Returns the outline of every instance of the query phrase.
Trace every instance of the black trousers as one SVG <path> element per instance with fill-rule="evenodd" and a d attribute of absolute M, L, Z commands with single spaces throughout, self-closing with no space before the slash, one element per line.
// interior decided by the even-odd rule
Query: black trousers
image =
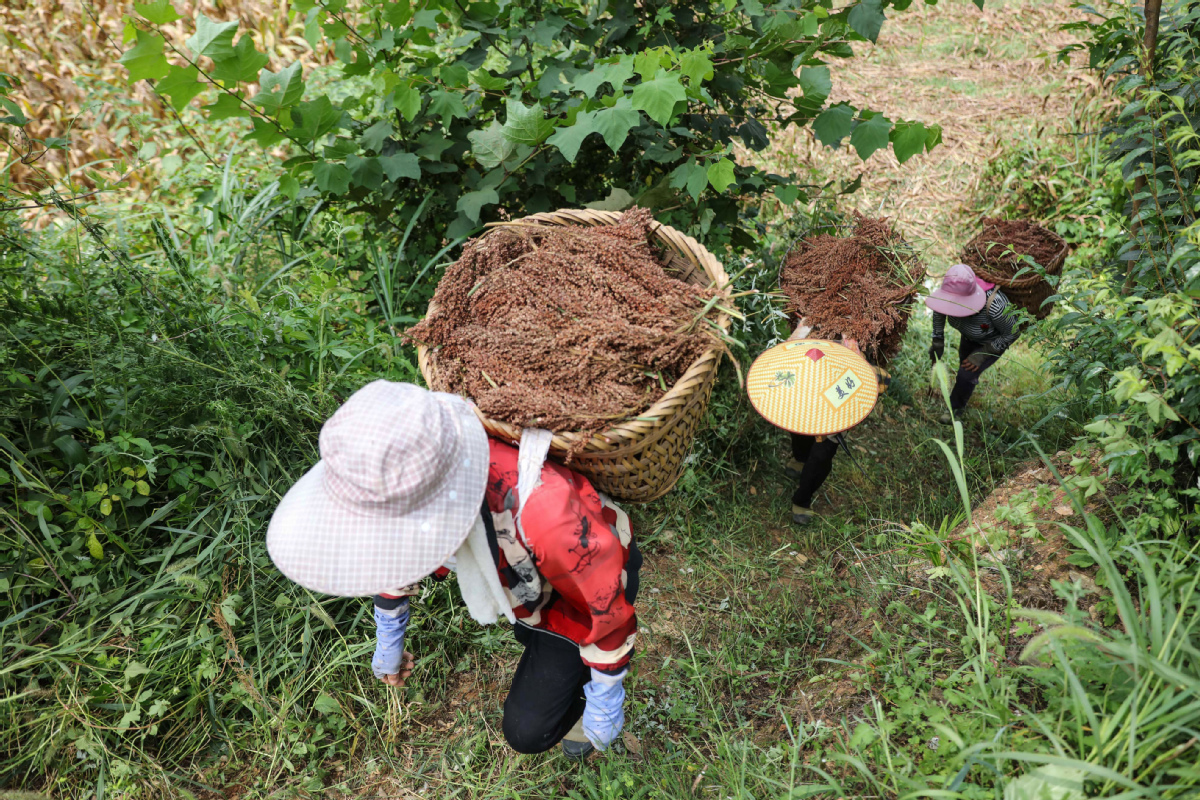
<path fill-rule="evenodd" d="M 792 497 L 793 504 L 807 508 L 811 508 L 812 499 L 828 476 L 832 468 L 833 459 L 838 449 L 839 436 L 826 437 L 818 443 L 815 436 L 802 435 L 792 433 L 791 437 L 793 457 L 797 460 L 804 462 L 797 488 Z"/>
<path fill-rule="evenodd" d="M 506 740 L 513 749 L 522 753 L 539 753 L 550 749 L 562 739 L 582 716 L 586 702 L 584 688 L 590 679 L 590 669 L 582 662 L 578 645 L 556 635 L 518 624 L 514 626 L 515 637 L 525 648 L 514 675 L 504 706 L 502 729 Z"/>
<path fill-rule="evenodd" d="M 954 386 L 950 395 L 950 403 L 952 411 L 956 413 L 964 409 L 973 393 L 983 372 L 997 362 L 1001 356 L 985 355 L 984 363 L 978 371 L 969 371 L 960 366 L 957 372 Z M 959 352 L 959 364 L 985 345 L 968 339 L 963 335 L 960 339 Z"/>

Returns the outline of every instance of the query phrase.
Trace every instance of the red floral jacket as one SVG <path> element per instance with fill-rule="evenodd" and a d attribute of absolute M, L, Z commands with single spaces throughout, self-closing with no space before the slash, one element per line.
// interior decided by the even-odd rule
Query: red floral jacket
<path fill-rule="evenodd" d="M 601 496 L 584 476 L 549 461 L 543 467 L 540 484 L 523 503 L 517 496 L 517 448 L 491 438 L 489 475 L 484 504 L 490 513 L 489 540 L 494 537 L 498 572 L 509 596 L 517 623 L 560 636 L 578 645 L 584 664 L 611 675 L 626 668 L 632 654 L 637 627 L 634 603 L 642 558 L 633 540 L 628 515 L 607 498 Z M 376 605 L 391 606 L 396 598 L 419 593 L 417 584 L 376 597 Z"/>

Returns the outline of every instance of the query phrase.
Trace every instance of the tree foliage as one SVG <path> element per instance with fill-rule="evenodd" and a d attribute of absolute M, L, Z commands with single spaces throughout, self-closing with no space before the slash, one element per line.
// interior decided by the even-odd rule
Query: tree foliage
<path fill-rule="evenodd" d="M 210 86 L 220 91 L 205 110 L 211 119 L 244 118 L 251 128 L 247 138 L 264 147 L 287 146 L 282 187 L 292 198 L 311 191 L 396 224 L 432 188 L 425 249 L 435 249 L 440 239 L 461 237 L 501 213 L 526 213 L 584 204 L 618 207 L 636 200 L 678 226 L 727 231 L 733 244 L 748 244 L 751 230 L 738 199 L 776 197 L 789 204 L 804 196 L 794 176 L 773 175 L 754 165 L 752 152 L 766 149 L 774 132 L 808 124 L 827 146 L 849 142 L 863 160 L 892 143 L 901 162 L 941 141 L 937 125 L 900 121 L 842 102 L 831 104 L 830 59 L 851 57 L 853 42 L 875 41 L 889 8 L 904 9 L 912 0 L 867 0 L 835 10 L 829 0 L 703 0 L 698 3 L 546 0 L 534 3 L 382 0 L 298 0 L 292 8 L 304 16 L 308 41 L 330 46 L 340 62 L 341 81 L 319 90 L 307 85 L 297 62 L 272 73 L 247 32 L 238 36 L 237 21 L 219 22 L 200 14 L 186 48 L 176 48 L 157 29 L 177 15 L 167 0 L 140 5 L 126 27 L 129 79 L 153 79 L 178 109 Z"/>

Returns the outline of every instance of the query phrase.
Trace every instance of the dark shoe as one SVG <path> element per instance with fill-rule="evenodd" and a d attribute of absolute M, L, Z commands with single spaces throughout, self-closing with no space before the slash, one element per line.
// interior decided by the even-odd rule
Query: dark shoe
<path fill-rule="evenodd" d="M 582 717 L 566 735 L 561 742 L 563 754 L 569 759 L 576 761 L 583 761 L 596 749 L 583 732 Z"/>
<path fill-rule="evenodd" d="M 799 479 L 805 463 L 794 458 L 791 458 L 785 468 L 785 475 L 789 478 L 795 480 Z"/>
<path fill-rule="evenodd" d="M 808 525 L 814 519 L 815 515 L 812 509 L 807 508 L 793 504 L 792 509 L 792 517 L 793 523 L 801 526 Z"/>

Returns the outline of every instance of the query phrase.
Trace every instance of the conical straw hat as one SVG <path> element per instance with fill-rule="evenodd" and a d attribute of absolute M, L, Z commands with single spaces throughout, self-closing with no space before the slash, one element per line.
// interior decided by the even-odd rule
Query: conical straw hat
<path fill-rule="evenodd" d="M 747 379 L 748 395 L 755 409 L 772 424 L 794 433 L 813 435 L 828 435 L 848 430 L 863 420 L 873 409 L 879 394 L 878 376 L 866 359 L 842 345 L 827 340 L 803 339 L 779 344 L 762 353 L 751 366 Z"/>

